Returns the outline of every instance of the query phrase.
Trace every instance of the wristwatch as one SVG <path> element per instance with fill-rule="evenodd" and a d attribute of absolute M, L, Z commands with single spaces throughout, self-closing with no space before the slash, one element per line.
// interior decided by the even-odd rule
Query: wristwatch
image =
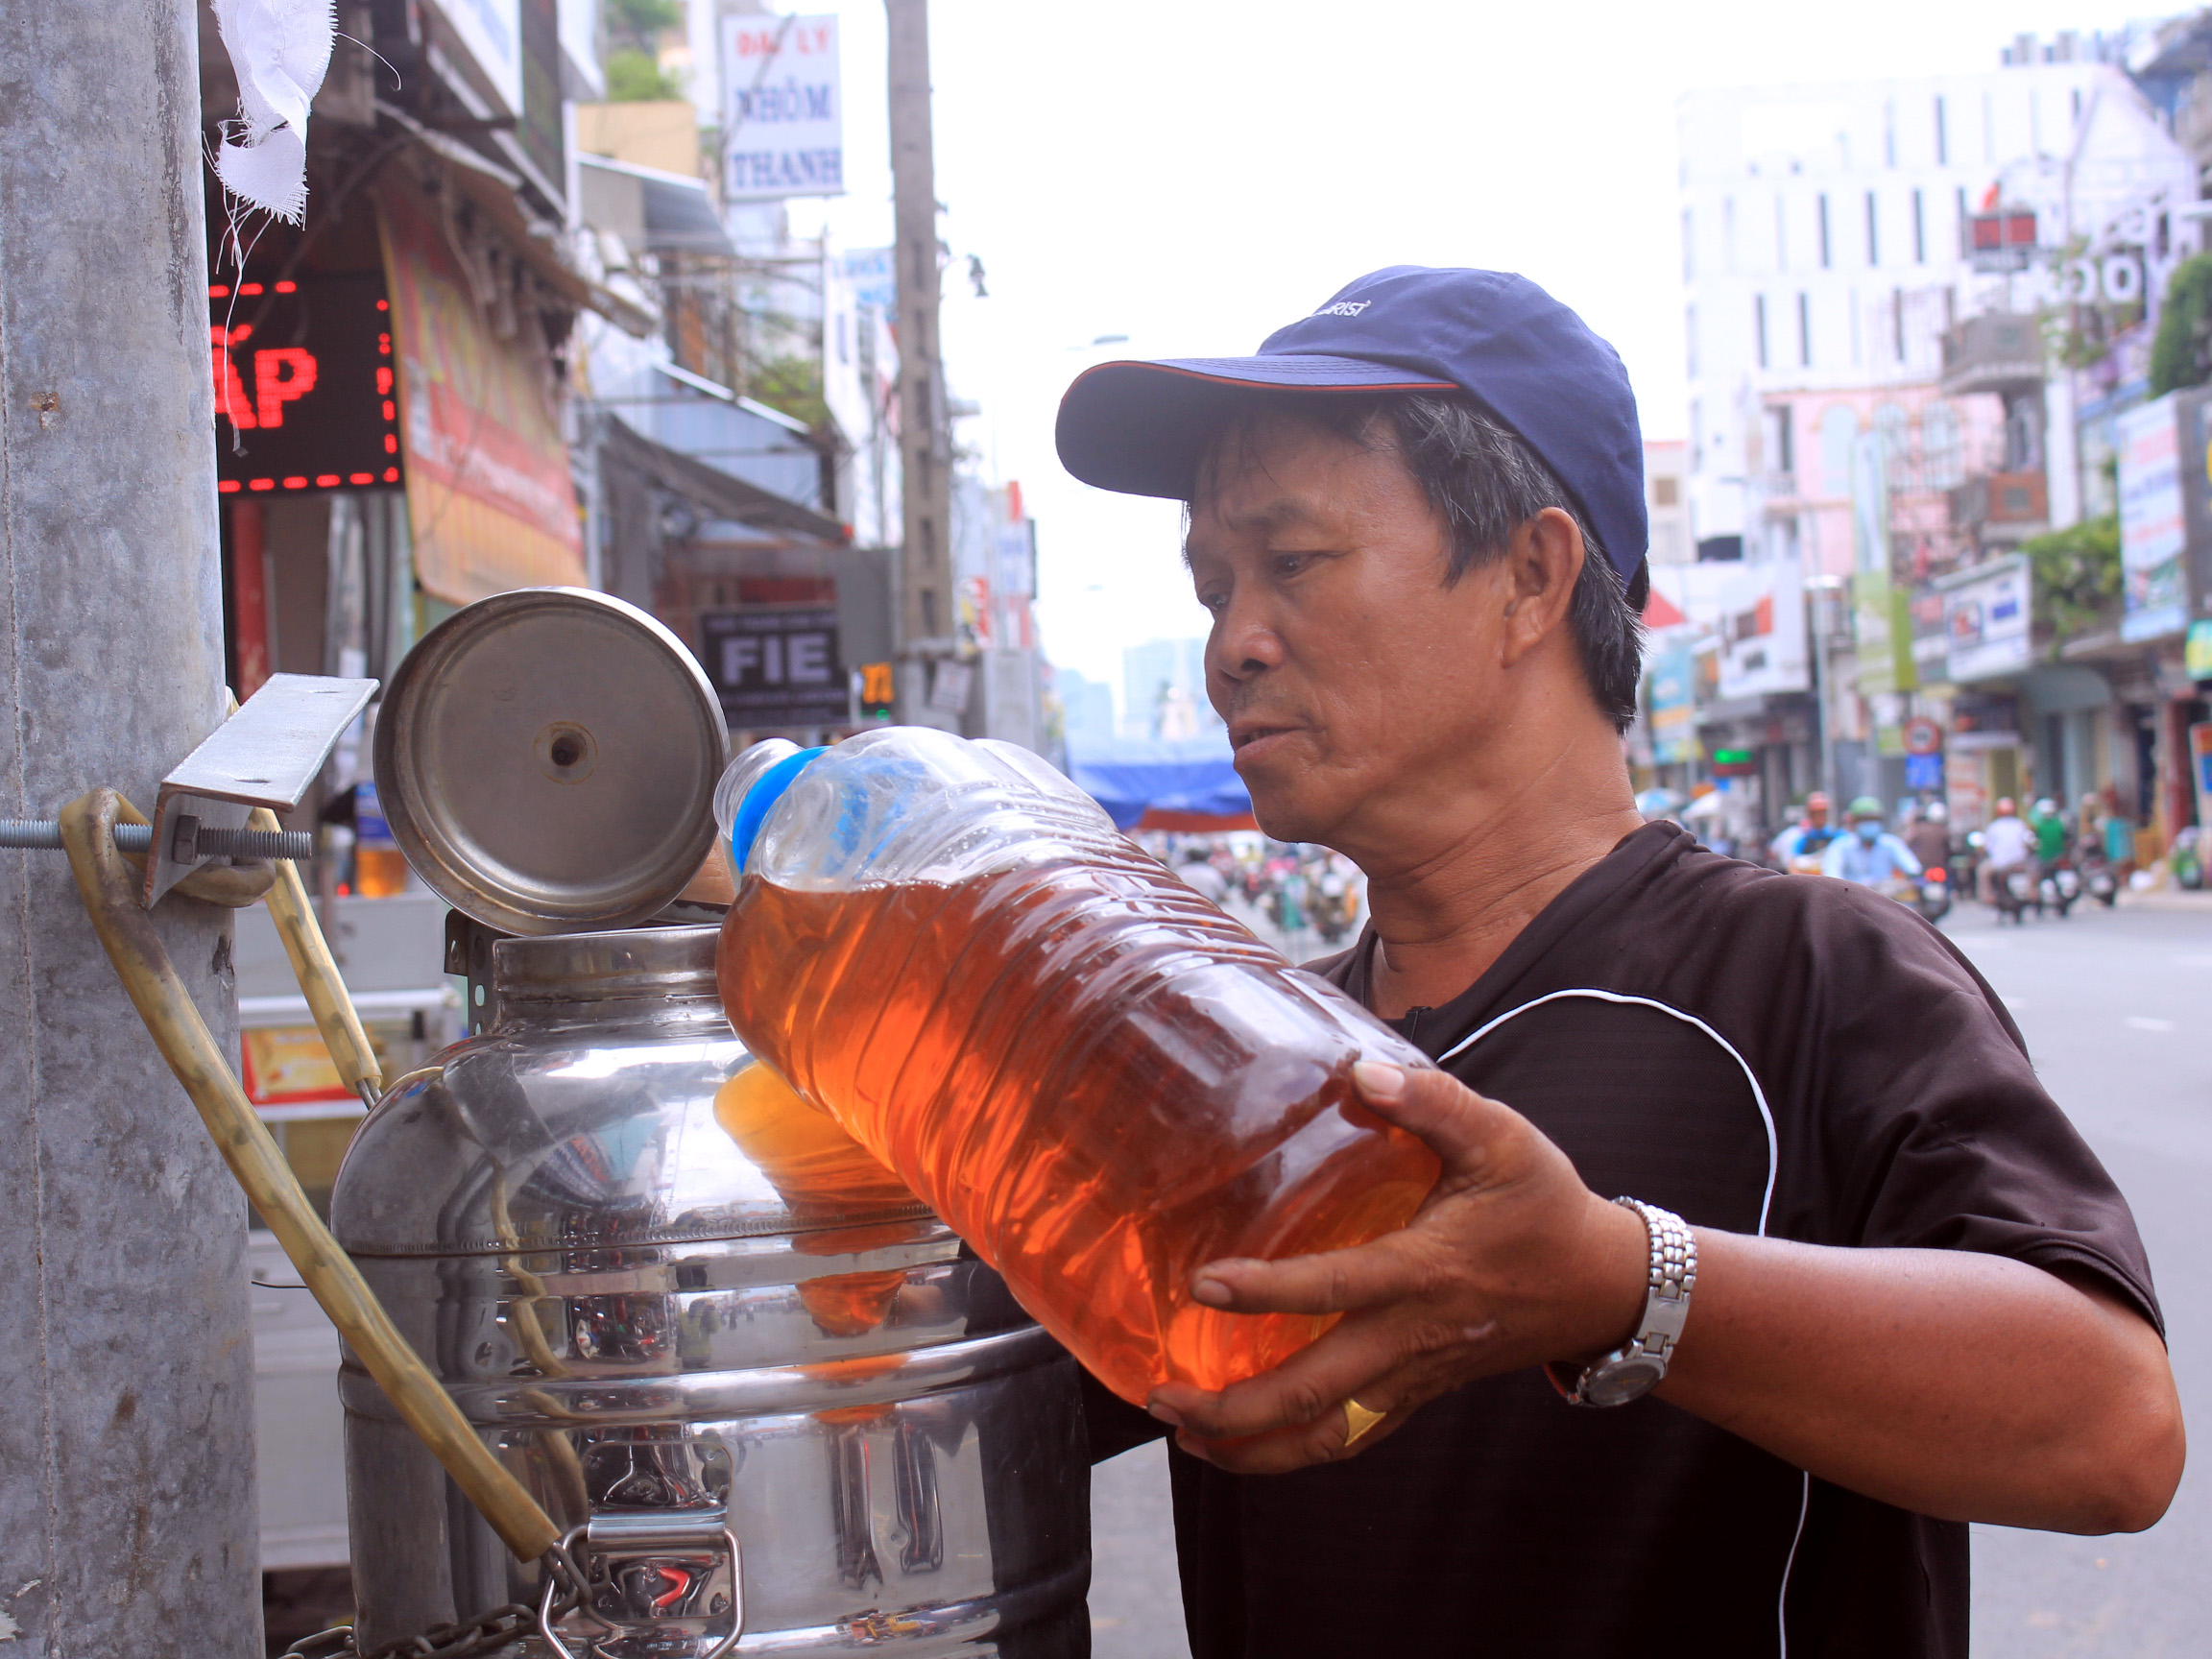
<path fill-rule="evenodd" d="M 1692 1230 L 1678 1215 L 1625 1195 L 1615 1202 L 1636 1212 L 1646 1224 L 1649 1246 L 1649 1274 L 1644 1316 L 1638 1333 L 1627 1342 L 1578 1371 L 1553 1361 L 1545 1368 L 1555 1388 L 1573 1405 L 1606 1408 L 1627 1404 L 1655 1387 L 1666 1375 L 1671 1356 L 1682 1334 L 1695 1279 L 1697 1247 Z"/>

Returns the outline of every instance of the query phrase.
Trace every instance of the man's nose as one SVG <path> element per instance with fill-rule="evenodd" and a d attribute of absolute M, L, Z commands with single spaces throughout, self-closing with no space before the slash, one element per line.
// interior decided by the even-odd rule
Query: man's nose
<path fill-rule="evenodd" d="M 1241 683 L 1282 663 L 1285 658 L 1282 642 L 1255 603 L 1239 604 L 1235 598 L 1218 614 L 1207 647 L 1207 663 L 1210 674 L 1217 674 L 1234 683 Z"/>

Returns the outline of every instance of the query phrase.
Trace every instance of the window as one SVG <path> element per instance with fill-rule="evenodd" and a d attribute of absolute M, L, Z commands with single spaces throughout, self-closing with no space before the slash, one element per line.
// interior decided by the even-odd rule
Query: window
<path fill-rule="evenodd" d="M 1865 195 L 1865 231 L 1866 260 L 1869 267 L 1879 266 L 1878 213 L 1876 193 L 1870 189 Z"/>
<path fill-rule="evenodd" d="M 1926 260 L 1926 250 L 1923 192 L 1916 187 L 1911 194 L 1911 210 L 1914 262 L 1925 264 Z"/>
<path fill-rule="evenodd" d="M 1795 466 L 1793 431 L 1793 407 L 1788 403 L 1771 407 L 1775 470 L 1785 474 L 1794 473 Z"/>
<path fill-rule="evenodd" d="M 1820 466 L 1822 475 L 1817 493 L 1832 498 L 1848 497 L 1851 493 L 1851 462 L 1854 444 L 1860 429 L 1857 415 L 1847 404 L 1832 404 L 1824 411 L 1819 423 Z"/>
<path fill-rule="evenodd" d="M 1754 297 L 1755 355 L 1758 368 L 1767 369 L 1769 365 L 1767 298 L 1762 294 Z"/>
<path fill-rule="evenodd" d="M 1811 367 L 1813 362 L 1809 295 L 1800 291 L 1797 297 L 1797 313 L 1799 360 L 1802 367 Z"/>
<path fill-rule="evenodd" d="M 1822 269 L 1829 269 L 1832 265 L 1828 196 L 1823 192 L 1816 197 L 1816 209 L 1818 254 L 1818 262 Z"/>
<path fill-rule="evenodd" d="M 1652 484 L 1653 505 L 1664 508 L 1671 508 L 1679 504 L 1679 481 L 1671 475 L 1654 477 Z"/>
<path fill-rule="evenodd" d="M 1903 365 L 1907 360 L 1903 291 L 1893 288 L 1891 303 L 1891 328 L 1895 362 Z"/>
<path fill-rule="evenodd" d="M 1939 94 L 1934 100 L 1934 132 L 1936 159 L 1938 165 L 1948 165 L 1948 151 L 1945 100 Z"/>

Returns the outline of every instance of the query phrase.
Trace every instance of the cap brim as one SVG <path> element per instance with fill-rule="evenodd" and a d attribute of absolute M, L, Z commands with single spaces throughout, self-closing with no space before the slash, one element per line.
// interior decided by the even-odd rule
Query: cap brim
<path fill-rule="evenodd" d="M 1259 389 L 1318 393 L 1456 391 L 1455 384 L 1375 362 L 1334 355 L 1266 355 L 1241 358 L 1112 362 L 1094 367 L 1077 378 L 1063 397 L 1055 432 L 1062 464 L 1078 479 L 1106 491 L 1187 500 L 1201 454 L 1214 437 L 1228 409 L 1245 393 Z"/>

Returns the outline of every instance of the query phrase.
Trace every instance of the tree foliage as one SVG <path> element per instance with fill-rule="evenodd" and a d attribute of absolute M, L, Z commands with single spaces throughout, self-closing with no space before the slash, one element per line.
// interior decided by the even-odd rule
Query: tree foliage
<path fill-rule="evenodd" d="M 748 392 L 755 399 L 805 423 L 809 428 L 818 431 L 830 424 L 830 412 L 824 396 L 821 365 L 816 357 L 795 354 L 770 356 L 757 362 L 748 378 Z"/>
<path fill-rule="evenodd" d="M 2056 644 L 2112 622 L 2122 589 L 2122 567 L 2117 516 L 2107 515 L 2024 541 L 2022 550 L 2032 562 L 2034 620 L 2050 627 Z"/>
<path fill-rule="evenodd" d="M 674 0 L 608 0 L 603 14 L 608 34 L 630 47 L 652 56 L 661 34 L 681 22 L 681 12 Z"/>
<path fill-rule="evenodd" d="M 2195 255 L 2176 266 L 2170 280 L 2158 327 L 2151 351 L 2150 372 L 2152 396 L 2158 397 L 2175 390 L 2202 384 L 2212 376 L 2212 253 Z"/>
<path fill-rule="evenodd" d="M 625 47 L 611 54 L 606 64 L 607 96 L 610 102 L 656 102 L 679 99 L 683 96 L 681 85 L 673 75 L 661 68 L 652 56 L 635 47 Z"/>

